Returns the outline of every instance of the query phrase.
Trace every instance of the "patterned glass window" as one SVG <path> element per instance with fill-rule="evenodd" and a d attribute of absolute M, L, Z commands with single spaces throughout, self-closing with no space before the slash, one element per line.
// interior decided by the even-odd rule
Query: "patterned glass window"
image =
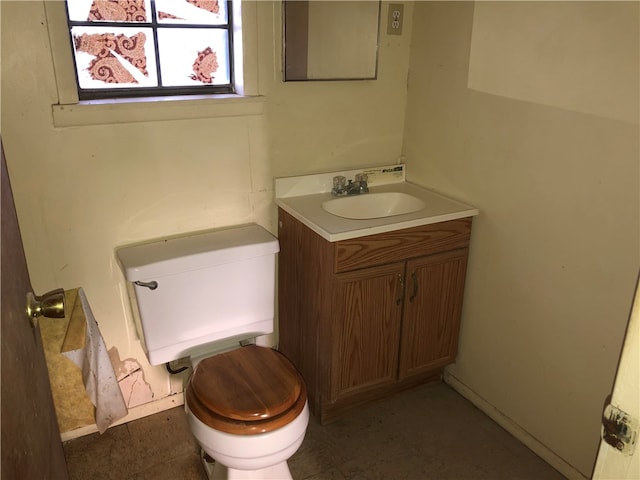
<path fill-rule="evenodd" d="M 80 99 L 135 97 L 162 95 L 233 93 L 232 3 L 227 0 L 67 0 L 66 3 Z"/>

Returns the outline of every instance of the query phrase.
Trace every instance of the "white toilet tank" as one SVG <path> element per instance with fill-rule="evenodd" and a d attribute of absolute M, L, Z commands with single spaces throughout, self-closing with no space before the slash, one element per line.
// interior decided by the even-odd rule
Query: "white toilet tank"
<path fill-rule="evenodd" d="M 275 255 L 279 250 L 278 240 L 260 226 L 252 224 L 239 227 L 160 240 L 149 243 L 118 248 L 116 254 L 128 283 L 137 328 L 150 363 L 157 365 L 188 356 L 200 346 L 226 339 L 245 339 L 273 332 L 274 322 Z"/>

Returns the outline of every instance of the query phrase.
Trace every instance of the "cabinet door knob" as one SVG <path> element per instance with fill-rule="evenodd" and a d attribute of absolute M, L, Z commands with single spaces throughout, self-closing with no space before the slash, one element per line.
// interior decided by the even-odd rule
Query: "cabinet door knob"
<path fill-rule="evenodd" d="M 418 290 L 418 284 L 416 272 L 415 270 L 412 274 L 412 280 L 413 288 L 412 293 L 409 300 L 412 303 L 417 294 Z"/>

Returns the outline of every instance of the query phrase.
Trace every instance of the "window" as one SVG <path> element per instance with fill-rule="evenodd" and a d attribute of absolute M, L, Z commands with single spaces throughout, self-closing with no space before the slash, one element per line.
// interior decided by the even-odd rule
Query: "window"
<path fill-rule="evenodd" d="M 80 100 L 107 98 L 142 97 L 168 95 L 234 93 L 233 30 L 233 14 L 230 1 L 222 0 L 66 0 L 67 12 L 79 96 Z"/>

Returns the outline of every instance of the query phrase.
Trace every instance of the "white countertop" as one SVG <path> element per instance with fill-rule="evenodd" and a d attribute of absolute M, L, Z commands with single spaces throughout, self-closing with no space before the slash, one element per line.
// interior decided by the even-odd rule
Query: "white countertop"
<path fill-rule="evenodd" d="M 296 188 L 279 188 L 278 183 L 279 179 L 276 180 L 276 204 L 295 218 L 327 240 L 333 242 L 401 229 L 475 216 L 479 213 L 476 208 L 451 199 L 414 184 L 404 181 L 404 172 L 389 183 L 381 179 L 369 183 L 369 193 L 400 192 L 412 195 L 422 200 L 426 206 L 422 209 L 412 213 L 388 217 L 360 220 L 347 219 L 330 214 L 322 208 L 323 202 L 336 198 L 330 192 L 332 175 L 345 175 L 353 172 L 340 172 L 332 174 L 323 174 L 316 176 L 296 177 L 305 180 L 309 184 L 322 185 L 321 189 L 326 191 L 315 192 L 304 195 L 293 195 L 287 196 L 287 192 L 299 193 L 304 190 L 303 182 L 294 182 L 291 178 L 283 179 L 287 185 L 296 184 Z M 318 183 L 318 178 L 324 181 Z"/>

